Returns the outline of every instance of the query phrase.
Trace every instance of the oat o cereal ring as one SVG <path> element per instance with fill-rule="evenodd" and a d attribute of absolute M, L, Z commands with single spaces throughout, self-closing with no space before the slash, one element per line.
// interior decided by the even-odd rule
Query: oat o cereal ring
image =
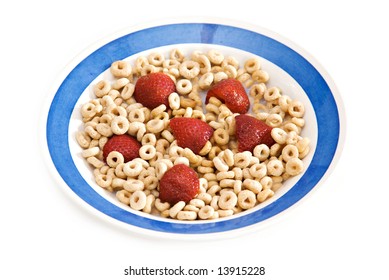
<path fill-rule="evenodd" d="M 161 132 L 165 129 L 165 125 L 163 120 L 157 119 L 153 119 L 149 121 L 148 121 L 146 125 L 147 130 L 152 133 L 157 133 Z"/>
<path fill-rule="evenodd" d="M 199 210 L 198 214 L 199 218 L 204 220 L 209 219 L 213 217 L 215 211 L 214 208 L 209 205 L 206 205 Z"/>
<path fill-rule="evenodd" d="M 241 168 L 245 168 L 250 165 L 251 153 L 247 151 L 244 152 L 242 152 L 235 154 L 234 159 L 234 165 L 237 167 Z"/>
<path fill-rule="evenodd" d="M 82 151 L 82 155 L 85 159 L 86 158 L 90 157 L 95 156 L 100 152 L 100 148 L 98 147 L 92 147 L 87 149 L 86 149 Z"/>
<path fill-rule="evenodd" d="M 169 103 L 169 107 L 174 110 L 179 109 L 180 107 L 180 99 L 178 94 L 174 92 L 170 94 L 168 98 Z"/>
<path fill-rule="evenodd" d="M 147 58 L 150 64 L 154 66 L 161 66 L 163 63 L 165 59 L 163 54 L 161 53 L 153 52 L 155 53 L 151 53 Z"/>
<path fill-rule="evenodd" d="M 260 83 L 264 83 L 268 82 L 269 78 L 270 78 L 268 72 L 265 71 L 261 69 L 258 69 L 252 73 L 252 79 L 257 82 Z"/>
<path fill-rule="evenodd" d="M 214 76 L 213 73 L 209 72 L 202 75 L 199 80 L 199 87 L 202 89 L 208 89 L 210 87 L 214 80 Z"/>
<path fill-rule="evenodd" d="M 268 189 L 264 189 L 264 190 L 257 194 L 257 199 L 259 203 L 261 203 L 265 201 L 267 199 L 273 196 L 274 195 L 274 191 L 269 188 Z"/>
<path fill-rule="evenodd" d="M 224 161 L 224 160 L 219 157 L 214 157 L 213 160 L 214 165 L 217 170 L 222 172 L 224 171 L 228 171 L 229 167 Z"/>
<path fill-rule="evenodd" d="M 142 210 L 146 205 L 147 199 L 146 195 L 143 191 L 137 190 L 131 195 L 129 200 L 130 202 L 130 207 L 135 210 Z"/>
<path fill-rule="evenodd" d="M 84 104 L 81 109 L 81 113 L 84 119 L 85 118 L 91 118 L 95 116 L 97 112 L 95 109 L 96 107 L 96 105 L 90 102 L 85 104 Z"/>
<path fill-rule="evenodd" d="M 146 119 L 144 110 L 143 110 L 140 108 L 132 110 L 128 113 L 128 120 L 131 122 L 145 122 Z"/>
<path fill-rule="evenodd" d="M 110 69 L 111 72 L 114 76 L 119 78 L 131 76 L 132 68 L 130 63 L 126 61 L 116 61 L 112 63 Z"/>
<path fill-rule="evenodd" d="M 96 183 L 101 187 L 108 190 L 112 183 L 112 176 L 105 174 L 98 174 L 95 178 Z"/>
<path fill-rule="evenodd" d="M 192 84 L 190 80 L 186 79 L 181 79 L 177 81 L 176 86 L 176 90 L 177 90 L 179 94 L 183 94 L 184 95 L 189 94 L 192 90 Z"/>
<path fill-rule="evenodd" d="M 263 189 L 270 189 L 272 187 L 273 181 L 271 177 L 267 176 L 263 177 L 260 181 L 261 185 L 262 185 Z"/>
<path fill-rule="evenodd" d="M 260 179 L 267 175 L 267 168 L 265 163 L 256 163 L 252 165 L 249 170 L 250 174 L 255 178 L 256 178 Z"/>
<path fill-rule="evenodd" d="M 111 137 L 113 134 L 113 132 L 111 127 L 112 126 L 107 123 L 101 123 L 100 121 L 100 123 L 96 125 L 96 131 L 103 136 L 107 137 Z"/>
<path fill-rule="evenodd" d="M 264 92 L 264 99 L 267 101 L 273 101 L 280 98 L 281 96 L 281 94 L 279 88 L 275 87 L 272 87 L 268 89 Z"/>
<path fill-rule="evenodd" d="M 197 213 L 194 211 L 179 211 L 177 215 L 177 219 L 180 220 L 195 220 L 197 217 Z"/>
<path fill-rule="evenodd" d="M 143 168 L 142 163 L 136 160 L 133 160 L 126 163 L 125 164 L 123 168 L 123 172 L 129 177 L 135 177 L 139 175 L 142 172 Z"/>
<path fill-rule="evenodd" d="M 277 159 L 272 159 L 267 163 L 267 167 L 268 173 L 269 174 L 273 176 L 278 176 L 282 175 L 283 171 L 284 171 L 284 167 L 281 161 Z"/>
<path fill-rule="evenodd" d="M 252 179 L 245 179 L 242 184 L 242 186 L 246 189 L 250 190 L 251 191 L 255 194 L 257 194 L 262 190 L 262 186 L 259 181 Z"/>
<path fill-rule="evenodd" d="M 291 158 L 286 164 L 286 168 L 285 166 L 286 172 L 290 175 L 295 176 L 299 174 L 303 171 L 303 166 L 304 168 L 303 162 L 298 158 Z"/>
<path fill-rule="evenodd" d="M 282 157 L 285 162 L 287 162 L 293 158 L 297 158 L 299 157 L 299 153 L 298 149 L 295 145 L 287 144 L 282 150 Z"/>
<path fill-rule="evenodd" d="M 175 218 L 180 211 L 185 207 L 186 203 L 184 201 L 180 201 L 178 202 L 173 206 L 169 209 L 169 215 L 171 218 Z"/>
<path fill-rule="evenodd" d="M 223 62 L 224 58 L 224 55 L 219 51 L 213 49 L 208 51 L 207 55 L 211 63 L 215 65 L 219 65 Z"/>
<path fill-rule="evenodd" d="M 220 180 L 220 185 L 222 186 L 221 184 L 224 179 L 230 179 L 234 178 L 235 174 L 233 171 L 221 171 L 216 174 L 216 178 L 219 182 Z"/>
<path fill-rule="evenodd" d="M 187 61 L 182 62 L 179 67 L 179 71 L 182 76 L 187 79 L 192 79 L 196 77 L 200 72 L 200 67 L 199 63 L 196 62 L 191 60 L 187 60 Z"/>
<path fill-rule="evenodd" d="M 227 57 L 225 57 L 221 64 L 222 68 L 224 68 L 228 65 L 230 65 L 236 68 L 237 70 L 239 67 L 239 62 L 235 57 L 229 56 Z"/>
<path fill-rule="evenodd" d="M 172 59 L 165 59 L 162 64 L 162 66 L 163 68 L 172 69 L 178 68 L 179 64 L 180 64 L 178 60 Z"/>
<path fill-rule="evenodd" d="M 155 165 L 155 170 L 157 178 L 158 179 L 160 180 L 163 176 L 164 174 L 168 169 L 168 167 L 166 163 L 162 161 L 158 161 Z"/>
<path fill-rule="evenodd" d="M 145 136 L 144 134 L 141 141 L 142 145 L 150 145 L 155 146 L 157 141 L 155 134 L 150 133 L 146 133 Z"/>
<path fill-rule="evenodd" d="M 256 196 L 252 191 L 248 190 L 242 190 L 238 195 L 238 205 L 243 209 L 248 209 L 253 208 L 256 204 L 256 200 L 257 202 Z"/>
<path fill-rule="evenodd" d="M 120 153 L 116 151 L 111 151 L 108 155 L 106 159 L 107 164 L 111 167 L 115 167 L 121 163 L 124 163 L 124 156 Z"/>
<path fill-rule="evenodd" d="M 158 211 L 162 212 L 169 209 L 170 208 L 170 204 L 167 202 L 163 202 L 158 198 L 156 198 L 155 202 L 155 206 Z"/>
<path fill-rule="evenodd" d="M 211 63 L 209 59 L 206 55 L 202 54 L 199 54 L 194 60 L 199 63 L 200 67 L 200 73 L 202 74 L 207 73 L 211 71 Z"/>
<path fill-rule="evenodd" d="M 292 100 L 289 96 L 285 95 L 281 95 L 278 99 L 278 101 L 279 105 L 284 112 L 287 112 L 289 107 L 289 105 L 292 101 Z"/>
<path fill-rule="evenodd" d="M 93 91 L 94 89 L 94 94 L 98 97 L 102 97 L 108 94 L 111 89 L 111 85 L 109 81 L 105 80 L 101 80 L 94 86 Z"/>
<path fill-rule="evenodd" d="M 223 68 L 223 72 L 229 77 L 227 78 L 234 78 L 234 80 L 237 76 L 237 69 L 232 65 L 227 65 Z"/>
<path fill-rule="evenodd" d="M 123 188 L 131 193 L 132 193 L 139 190 L 141 191 L 144 190 L 144 183 L 142 181 L 134 179 L 127 179 L 123 184 Z"/>
<path fill-rule="evenodd" d="M 116 116 L 118 117 L 114 117 L 111 123 L 111 128 L 113 133 L 117 135 L 121 135 L 126 133 L 128 131 L 129 127 L 129 122 L 127 118 L 123 116 Z"/>
<path fill-rule="evenodd" d="M 173 49 L 170 53 L 170 58 L 173 60 L 177 60 L 178 62 L 182 62 L 185 58 L 185 56 L 181 50 L 177 48 Z"/>
<path fill-rule="evenodd" d="M 139 150 L 139 154 L 141 158 L 145 160 L 149 160 L 155 157 L 156 153 L 156 149 L 153 145 L 147 144 L 145 145 L 143 145 Z"/>
<path fill-rule="evenodd" d="M 220 209 L 218 210 L 217 211 L 217 212 L 220 218 L 231 216 L 234 214 L 234 211 L 231 209 L 226 210 Z"/>
<path fill-rule="evenodd" d="M 228 132 L 224 129 L 223 128 L 219 128 L 214 131 L 213 135 L 215 142 L 219 145 L 224 145 L 228 143 L 229 141 L 229 136 Z"/>
<path fill-rule="evenodd" d="M 259 59 L 255 58 L 250 58 L 252 59 L 249 59 L 245 62 L 244 67 L 247 72 L 251 74 L 252 73 L 255 71 L 260 69 L 261 67 Z"/>
<path fill-rule="evenodd" d="M 128 205 L 130 204 L 130 201 L 131 193 L 125 190 L 121 190 L 116 193 L 116 196 L 120 202 L 125 204 Z"/>
<path fill-rule="evenodd" d="M 116 90 L 120 90 L 126 86 L 128 83 L 129 85 L 130 80 L 127 78 L 121 78 L 117 80 L 112 84 L 112 88 Z"/>
<path fill-rule="evenodd" d="M 238 201 L 238 198 L 236 194 L 232 191 L 227 191 L 222 193 L 218 201 L 218 205 L 220 208 L 221 209 L 226 210 L 230 210 L 234 208 Z"/>
<path fill-rule="evenodd" d="M 214 77 L 214 83 L 217 83 L 223 80 L 228 79 L 228 77 L 227 73 L 226 73 L 222 71 L 218 72 L 213 75 Z"/>
<path fill-rule="evenodd" d="M 288 113 L 293 117 L 301 118 L 304 114 L 305 113 L 305 109 L 303 103 L 299 101 L 293 100 L 295 101 L 290 102 L 289 106 L 288 107 Z"/>
<path fill-rule="evenodd" d="M 273 128 L 271 131 L 271 135 L 274 140 L 279 144 L 285 144 L 288 135 L 283 129 L 279 128 Z"/>

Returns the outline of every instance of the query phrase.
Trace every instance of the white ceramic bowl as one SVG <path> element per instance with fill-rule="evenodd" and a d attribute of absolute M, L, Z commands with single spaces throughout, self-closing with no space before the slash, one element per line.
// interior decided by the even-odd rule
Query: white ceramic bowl
<path fill-rule="evenodd" d="M 50 159 L 51 170 L 59 180 L 59 184 L 74 194 L 73 196 L 94 213 L 131 230 L 149 234 L 154 233 L 160 236 L 205 236 L 236 232 L 258 227 L 279 216 L 308 195 L 328 176 L 339 156 L 344 138 L 345 126 L 343 106 L 340 97 L 332 80 L 315 59 L 302 49 L 283 37 L 263 28 L 229 21 L 212 19 L 208 20 L 178 21 L 145 26 L 124 31 L 98 43 L 89 49 L 73 61 L 56 86 L 45 114 L 46 146 Z M 75 139 L 75 134 L 82 125 L 80 110 L 81 105 L 93 97 L 91 88 L 98 80 L 110 78 L 109 67 L 113 61 L 125 59 L 132 62 L 137 56 L 155 51 L 167 54 L 175 46 L 189 54 L 196 50 L 206 51 L 214 48 L 225 54 L 232 55 L 242 62 L 246 59 L 255 56 L 259 57 L 262 63 L 262 68 L 270 74 L 270 84 L 280 87 L 284 93 L 303 102 L 306 109 L 306 125 L 303 130 L 303 135 L 311 139 L 311 151 L 304 161 L 306 168 L 305 173 L 287 180 L 282 188 L 270 199 L 254 208 L 231 217 L 209 221 L 197 221 L 185 222 L 162 218 L 131 209 L 117 201 L 114 195 L 105 191 L 96 184 L 90 167 L 80 155 L 81 149 Z"/>

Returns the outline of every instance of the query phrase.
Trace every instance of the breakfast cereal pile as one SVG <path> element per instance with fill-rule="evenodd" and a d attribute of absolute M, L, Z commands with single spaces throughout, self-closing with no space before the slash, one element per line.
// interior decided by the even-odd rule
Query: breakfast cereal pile
<path fill-rule="evenodd" d="M 124 60 L 113 62 L 110 68 L 112 79 L 102 79 L 92 86 L 95 98 L 82 105 L 81 110 L 83 126 L 76 134 L 76 140 L 83 149 L 82 155 L 92 168 L 96 183 L 105 190 L 114 193 L 120 202 L 135 210 L 167 218 L 182 220 L 203 220 L 227 217 L 254 207 L 273 196 L 286 179 L 304 172 L 303 158 L 310 152 L 309 139 L 300 135 L 305 124 L 303 103 L 282 93 L 280 87 L 268 87 L 269 75 L 261 66 L 260 59 L 255 57 L 247 60 L 241 66 L 237 59 L 215 50 L 201 51 L 185 54 L 176 47 L 165 54 L 152 52 L 146 56 L 139 56 L 134 63 Z"/>

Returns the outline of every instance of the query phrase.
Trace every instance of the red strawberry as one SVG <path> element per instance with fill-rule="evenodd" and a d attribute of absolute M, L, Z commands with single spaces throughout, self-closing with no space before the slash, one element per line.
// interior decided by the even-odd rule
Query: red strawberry
<path fill-rule="evenodd" d="M 275 143 L 271 135 L 272 128 L 263 122 L 259 120 L 254 117 L 247 115 L 239 115 L 235 117 L 236 123 L 236 136 L 238 143 L 238 148 L 239 152 L 248 151 L 252 152 L 256 145 L 265 144 L 269 147 Z"/>
<path fill-rule="evenodd" d="M 170 120 L 170 126 L 173 134 L 177 141 L 177 143 L 180 147 L 187 148 L 191 149 L 197 155 L 211 137 L 213 133 L 213 129 L 210 125 L 203 121 L 195 118 L 178 117 Z"/>
<path fill-rule="evenodd" d="M 160 105 L 164 103 L 167 107 L 169 106 L 168 97 L 171 93 L 176 91 L 175 83 L 169 76 L 160 72 L 155 73 L 151 73 L 147 75 L 140 77 L 135 84 L 134 95 L 135 100 L 151 110 Z"/>
<path fill-rule="evenodd" d="M 165 173 L 161 179 L 159 185 L 159 197 L 162 202 L 168 202 L 172 205 L 180 201 L 188 202 L 192 199 L 197 195 L 199 191 L 200 183 L 197 174 L 193 169 L 189 167 L 184 164 L 179 164 L 174 166 Z"/>
<path fill-rule="evenodd" d="M 206 103 L 208 103 L 210 97 L 217 97 L 220 101 L 224 102 L 229 109 L 234 113 L 244 114 L 248 112 L 250 104 L 247 94 L 244 88 L 238 80 L 231 78 L 222 80 L 211 87 L 207 93 L 206 98 Z"/>
<path fill-rule="evenodd" d="M 105 162 L 108 155 L 111 151 L 115 151 L 119 152 L 123 155 L 125 162 L 127 162 L 137 157 L 139 157 L 139 150 L 141 146 L 141 144 L 134 138 L 126 134 L 122 134 L 124 135 L 113 135 L 107 142 L 104 146 L 103 149 L 103 157 Z"/>

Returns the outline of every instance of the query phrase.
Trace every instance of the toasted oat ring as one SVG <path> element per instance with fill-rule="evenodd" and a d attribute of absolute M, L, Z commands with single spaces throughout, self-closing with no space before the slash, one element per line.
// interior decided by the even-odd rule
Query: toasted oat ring
<path fill-rule="evenodd" d="M 129 62 L 120 60 L 118 61 L 116 61 L 111 64 L 110 69 L 111 73 L 116 77 L 120 78 L 123 77 L 127 77 L 131 75 L 132 69 L 131 65 Z"/>
<path fill-rule="evenodd" d="M 179 67 L 180 74 L 187 79 L 192 79 L 196 77 L 200 72 L 200 67 L 199 63 L 191 60 L 187 60 L 187 61 L 182 62 Z"/>
<path fill-rule="evenodd" d="M 238 205 L 243 209 L 249 209 L 254 207 L 257 201 L 256 196 L 252 191 L 248 190 L 242 190 L 242 191 L 238 193 Z"/>

